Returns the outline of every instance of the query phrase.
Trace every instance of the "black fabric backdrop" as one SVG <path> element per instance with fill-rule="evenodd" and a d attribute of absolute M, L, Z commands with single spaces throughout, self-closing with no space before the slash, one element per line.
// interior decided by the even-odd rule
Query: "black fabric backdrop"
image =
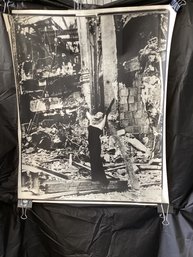
<path fill-rule="evenodd" d="M 33 204 L 33 208 L 27 212 L 28 217 L 27 221 L 20 220 L 21 212 L 17 207 L 17 164 L 18 160 L 17 145 L 17 120 L 15 88 L 9 43 L 2 17 L 0 19 L 0 257 L 124 257 L 193 257 L 193 251 L 193 1 L 187 0 L 187 4 L 178 12 L 174 32 L 171 50 L 168 84 L 167 113 L 167 157 L 169 188 L 170 201 L 174 208 L 174 213 L 169 215 L 170 226 L 162 226 L 162 221 L 155 207 L 143 207 L 131 206 L 127 207 L 99 206 L 77 206 L 50 204 Z M 11 8 L 36 8 L 40 9 L 57 8 L 65 9 L 74 7 L 72 1 L 62 0 L 55 1 L 47 0 L 37 1 L 13 1 Z M 105 6 L 126 6 L 152 4 L 166 4 L 170 1 L 154 1 L 120 0 Z"/>

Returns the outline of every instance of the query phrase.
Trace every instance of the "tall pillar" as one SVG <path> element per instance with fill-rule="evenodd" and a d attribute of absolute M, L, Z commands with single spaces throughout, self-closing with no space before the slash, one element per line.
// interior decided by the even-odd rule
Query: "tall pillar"
<path fill-rule="evenodd" d="M 80 46 L 81 66 L 81 78 L 82 88 L 82 92 L 85 97 L 85 99 L 87 103 L 91 110 L 91 88 L 92 76 L 91 72 L 92 68 L 91 59 L 91 54 L 90 43 L 88 37 L 88 25 L 87 18 L 83 17 L 77 17 L 77 21 L 78 31 Z"/>
<path fill-rule="evenodd" d="M 103 63 L 102 61 L 103 69 L 104 91 L 104 96 L 105 106 L 108 106 L 113 98 L 117 98 L 117 78 L 118 74 L 117 67 L 117 54 L 116 39 L 116 35 L 114 17 L 113 15 L 103 15 L 105 16 L 101 16 L 101 29 L 102 47 Z"/>

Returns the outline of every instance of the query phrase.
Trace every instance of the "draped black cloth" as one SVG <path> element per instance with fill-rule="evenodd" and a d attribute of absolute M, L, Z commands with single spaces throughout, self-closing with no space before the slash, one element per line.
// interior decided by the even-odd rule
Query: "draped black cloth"
<path fill-rule="evenodd" d="M 124 257 L 191 257 L 193 250 L 193 239 L 192 235 L 193 227 L 193 135 L 193 91 L 193 74 L 192 70 L 193 64 L 193 0 L 187 0 L 187 5 L 182 8 L 177 15 L 171 50 L 168 82 L 167 111 L 167 161 L 170 201 L 174 208 L 174 213 L 169 215 L 170 226 L 163 227 L 156 207 L 134 206 L 76 206 L 61 204 L 43 204 L 39 203 L 33 204 L 33 208 L 27 212 L 28 218 L 25 222 L 20 219 L 21 212 L 17 207 L 17 167 L 18 163 L 17 130 L 17 118 L 15 88 L 11 56 L 7 32 L 1 16 L 0 23 L 0 156 L 0 257 Z M 49 0 L 35 1 L 12 1 L 12 8 L 39 9 L 73 8 L 73 3 L 67 0 L 53 1 Z M 148 4 L 165 4 L 170 2 L 165 0 L 154 1 L 146 0 L 142 1 L 132 0 L 122 0 L 105 6 L 126 6 Z"/>

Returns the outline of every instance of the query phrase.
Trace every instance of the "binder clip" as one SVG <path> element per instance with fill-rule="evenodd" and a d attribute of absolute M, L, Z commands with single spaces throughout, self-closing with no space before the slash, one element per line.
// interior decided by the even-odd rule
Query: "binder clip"
<path fill-rule="evenodd" d="M 20 217 L 22 220 L 26 220 L 28 218 L 27 215 L 27 209 L 32 208 L 32 200 L 24 200 L 20 199 L 19 201 L 18 199 L 18 208 L 21 208 L 21 212 L 22 212 Z"/>
<path fill-rule="evenodd" d="M 9 15 L 10 11 L 10 7 L 13 3 L 13 2 L 9 0 L 7 1 L 8 0 L 3 0 L 3 13 L 8 13 Z"/>
<path fill-rule="evenodd" d="M 7 7 L 7 1 L 5 0 L 3 0 L 3 13 L 6 13 Z"/>
<path fill-rule="evenodd" d="M 184 0 L 172 0 L 170 4 L 177 13 L 181 7 L 186 5 L 186 1 Z"/>
<path fill-rule="evenodd" d="M 171 205 L 167 204 L 159 204 L 157 207 L 159 215 L 162 220 L 162 224 L 165 226 L 168 226 L 170 224 L 168 219 L 168 215 L 172 213 L 173 213 L 173 207 Z"/>
<path fill-rule="evenodd" d="M 78 0 L 76 1 L 74 0 L 74 10 L 81 10 L 83 8 L 83 4 L 82 0 Z"/>

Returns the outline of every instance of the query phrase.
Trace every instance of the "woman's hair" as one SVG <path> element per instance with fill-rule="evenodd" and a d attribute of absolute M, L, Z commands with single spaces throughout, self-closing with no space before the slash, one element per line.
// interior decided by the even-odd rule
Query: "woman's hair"
<path fill-rule="evenodd" d="M 94 115 L 92 115 L 92 124 L 96 125 L 100 123 L 104 117 L 104 114 L 102 112 L 98 112 Z"/>

